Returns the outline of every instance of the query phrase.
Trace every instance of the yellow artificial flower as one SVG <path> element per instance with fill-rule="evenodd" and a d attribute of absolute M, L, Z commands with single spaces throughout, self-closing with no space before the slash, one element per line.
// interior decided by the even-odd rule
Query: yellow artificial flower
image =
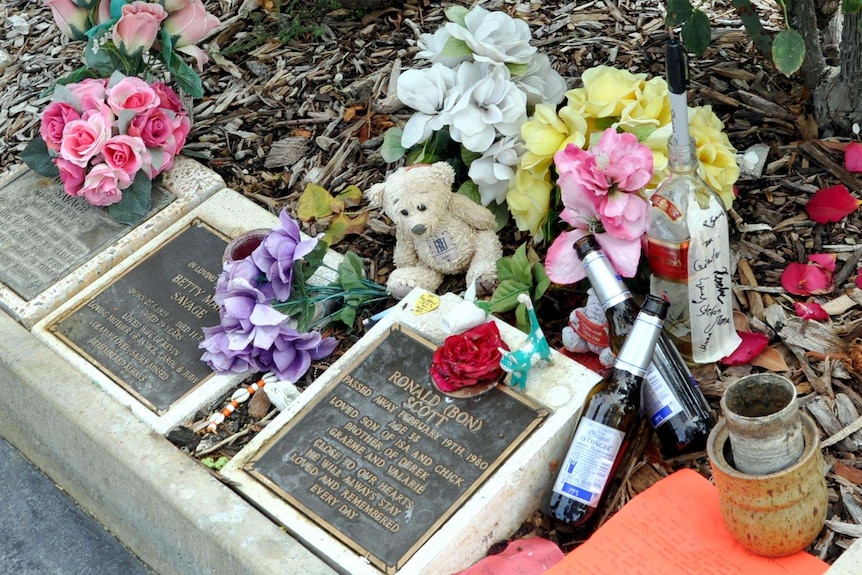
<path fill-rule="evenodd" d="M 634 74 L 628 71 L 602 65 L 585 70 L 582 76 L 583 86 L 583 114 L 588 117 L 606 118 L 611 117 L 620 117 L 625 109 L 631 104 L 636 102 L 643 90 L 646 74 Z"/>
<path fill-rule="evenodd" d="M 642 139 L 653 129 L 658 128 L 671 122 L 671 111 L 667 83 L 663 78 L 657 77 L 644 83 L 635 101 L 628 104 L 621 113 L 618 128 L 634 134 Z"/>
<path fill-rule="evenodd" d="M 533 117 L 522 125 L 521 133 L 526 151 L 522 157 L 521 162 L 523 168 L 538 171 L 547 170 L 553 161 L 553 155 L 558 151 L 565 148 L 568 143 L 583 145 L 583 136 L 582 132 L 586 126 L 586 122 L 581 115 L 573 110 L 564 108 L 558 115 L 553 107 L 545 104 L 537 104 Z"/>
<path fill-rule="evenodd" d="M 729 138 L 723 130 L 725 125 L 712 110 L 710 105 L 689 109 L 689 128 L 691 136 L 695 139 L 699 164 L 698 173 L 720 196 L 727 209 L 731 206 L 735 198 L 733 187 L 739 176 L 740 171 L 736 158 L 736 151 L 730 143 Z"/>
<path fill-rule="evenodd" d="M 540 170 L 533 170 L 525 169 L 519 164 L 516 174 L 510 185 L 506 198 L 509 209 L 519 230 L 524 231 L 528 230 L 537 242 L 542 240 L 542 227 L 546 220 L 549 212 L 551 191 L 553 186 L 550 180 L 550 173 L 548 169 Z"/>

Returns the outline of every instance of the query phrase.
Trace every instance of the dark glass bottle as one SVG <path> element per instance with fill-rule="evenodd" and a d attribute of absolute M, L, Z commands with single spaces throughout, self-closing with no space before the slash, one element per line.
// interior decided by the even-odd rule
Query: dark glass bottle
<path fill-rule="evenodd" d="M 649 385 L 643 387 L 643 406 L 645 414 L 655 431 L 661 445 L 662 454 L 666 457 L 672 457 L 682 453 L 704 449 L 713 421 L 711 410 L 681 354 L 663 330 L 659 339 L 652 362 L 645 377 Z M 588 235 L 575 242 L 575 249 L 585 268 L 588 277 L 608 319 L 611 350 L 618 353 L 623 340 L 631 330 L 638 308 L 631 293 L 601 249 L 594 236 Z"/>
<path fill-rule="evenodd" d="M 660 298 L 648 295 L 619 353 L 610 372 L 589 392 L 573 438 L 553 488 L 548 507 L 548 513 L 557 520 L 569 523 L 585 534 L 590 533 L 598 516 L 596 512 L 607 498 L 610 484 L 616 483 L 616 475 L 624 469 L 621 462 L 627 459 L 627 452 L 640 421 L 642 384 L 661 331 L 668 304 Z"/>

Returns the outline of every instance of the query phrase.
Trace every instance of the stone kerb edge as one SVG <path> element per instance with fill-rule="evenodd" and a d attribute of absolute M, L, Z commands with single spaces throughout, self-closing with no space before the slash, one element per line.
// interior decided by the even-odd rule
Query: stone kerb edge
<path fill-rule="evenodd" d="M 195 220 L 202 221 L 230 238 L 255 229 L 271 228 L 279 221 L 276 216 L 232 190 L 224 189 L 178 220 L 120 264 L 38 323 L 33 330 L 34 335 L 101 386 L 105 391 L 151 426 L 153 430 L 162 435 L 194 415 L 197 410 L 213 401 L 230 388 L 237 385 L 246 377 L 242 374 L 214 375 L 176 403 L 167 412 L 160 416 L 152 411 L 50 332 L 47 327 L 93 295 L 109 285 L 119 276 L 162 246 L 166 241 L 189 226 Z M 326 257 L 329 264 L 336 267 L 340 256 L 333 252 Z"/>
<path fill-rule="evenodd" d="M 138 226 L 98 253 L 94 258 L 71 271 L 67 276 L 32 299 L 26 300 L 0 282 L 0 300 L 25 327 L 31 328 L 53 310 L 55 302 L 66 300 L 88 286 L 97 278 L 126 258 L 134 254 L 168 225 L 206 200 L 218 191 L 225 188 L 224 181 L 218 174 L 189 158 L 178 156 L 173 167 L 165 173 L 162 185 L 176 196 L 175 200 Z M 22 168 L 1 181 L 0 185 L 17 177 L 26 168 Z"/>
<path fill-rule="evenodd" d="M 189 575 L 195 573 L 266 575 L 284 572 L 285 564 L 305 575 L 335 575 L 335 571 L 297 542 L 247 502 L 129 412 L 22 327 L 11 317 L 0 311 L 0 394 L 7 399 L 0 422 L 0 434 L 74 498 L 77 502 L 160 575 Z"/>
<path fill-rule="evenodd" d="M 600 379 L 598 375 L 559 353 L 554 352 L 554 366 L 538 365 L 531 371 L 526 393 L 537 402 L 551 409 L 549 416 L 501 466 L 421 548 L 399 571 L 399 575 L 438 575 L 462 570 L 484 557 L 490 545 L 511 535 L 528 514 L 539 507 L 553 479 L 550 462 L 561 455 L 574 431 L 575 421 L 589 390 Z M 280 414 L 239 452 L 221 472 L 242 493 L 317 552 L 326 555 L 344 573 L 352 575 L 381 575 L 380 571 L 248 475 L 242 467 L 307 404 L 339 375 L 339 368 L 357 358 L 365 349 L 364 343 L 379 338 L 396 320 L 439 342 L 446 338 L 440 326 L 440 317 L 462 300 L 451 293 L 442 297 L 440 307 L 436 312 L 417 316 L 411 312 L 422 290 L 414 289 L 393 311 L 377 324 L 319 378 L 284 412 Z M 513 349 L 521 345 L 527 336 L 515 328 L 495 319 L 505 342 Z"/>

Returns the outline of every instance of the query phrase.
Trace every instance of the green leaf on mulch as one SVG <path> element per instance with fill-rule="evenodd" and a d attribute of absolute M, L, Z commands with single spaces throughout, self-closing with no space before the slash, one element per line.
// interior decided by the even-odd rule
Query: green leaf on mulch
<path fill-rule="evenodd" d="M 383 141 L 380 149 L 383 159 L 388 163 L 393 163 L 402 158 L 405 154 L 407 150 L 401 145 L 401 139 L 404 131 L 398 127 L 392 127 L 385 132 Z"/>
<path fill-rule="evenodd" d="M 108 207 L 109 214 L 120 223 L 132 225 L 139 223 L 146 215 L 149 209 L 152 184 L 151 180 L 140 169 L 131 185 L 124 190 L 121 201 Z"/>
<path fill-rule="evenodd" d="M 51 158 L 46 144 L 42 138 L 37 135 L 24 149 L 21 153 L 21 158 L 31 170 L 42 176 L 54 178 L 59 177 L 59 170 Z"/>
<path fill-rule="evenodd" d="M 682 28 L 681 35 L 686 48 L 699 57 L 704 53 L 710 42 L 710 24 L 707 16 L 702 10 L 694 10 L 691 16 Z"/>
<path fill-rule="evenodd" d="M 778 33 L 773 41 L 772 48 L 773 59 L 777 69 L 785 75 L 789 77 L 799 69 L 803 63 L 805 52 L 804 40 L 799 32 L 792 28 L 789 28 Z"/>
<path fill-rule="evenodd" d="M 681 25 L 687 21 L 692 16 L 693 8 L 689 0 L 668 0 L 667 7 L 666 26 L 673 27 Z"/>

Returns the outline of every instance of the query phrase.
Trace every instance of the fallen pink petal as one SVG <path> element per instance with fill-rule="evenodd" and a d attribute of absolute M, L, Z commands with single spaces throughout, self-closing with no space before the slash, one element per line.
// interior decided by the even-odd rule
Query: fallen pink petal
<path fill-rule="evenodd" d="M 736 331 L 742 341 L 732 354 L 721 359 L 721 363 L 727 366 L 742 365 L 748 363 L 759 355 L 766 349 L 769 339 L 765 334 L 754 332 L 744 332 Z"/>
<path fill-rule="evenodd" d="M 857 209 L 862 202 L 851 195 L 846 186 L 841 184 L 818 190 L 807 203 L 805 207 L 807 213 L 812 220 L 820 224 L 838 222 Z"/>
<path fill-rule="evenodd" d="M 797 315 L 801 318 L 807 320 L 823 321 L 828 319 L 829 315 L 819 303 L 815 302 L 794 302 L 794 308 Z"/>
<path fill-rule="evenodd" d="M 862 145 L 858 142 L 850 142 L 845 149 L 844 166 L 847 171 L 855 173 L 862 173 Z"/>
<path fill-rule="evenodd" d="M 781 286 L 790 293 L 805 296 L 832 292 L 832 272 L 816 264 L 805 264 L 794 262 L 787 266 L 781 275 Z"/>

